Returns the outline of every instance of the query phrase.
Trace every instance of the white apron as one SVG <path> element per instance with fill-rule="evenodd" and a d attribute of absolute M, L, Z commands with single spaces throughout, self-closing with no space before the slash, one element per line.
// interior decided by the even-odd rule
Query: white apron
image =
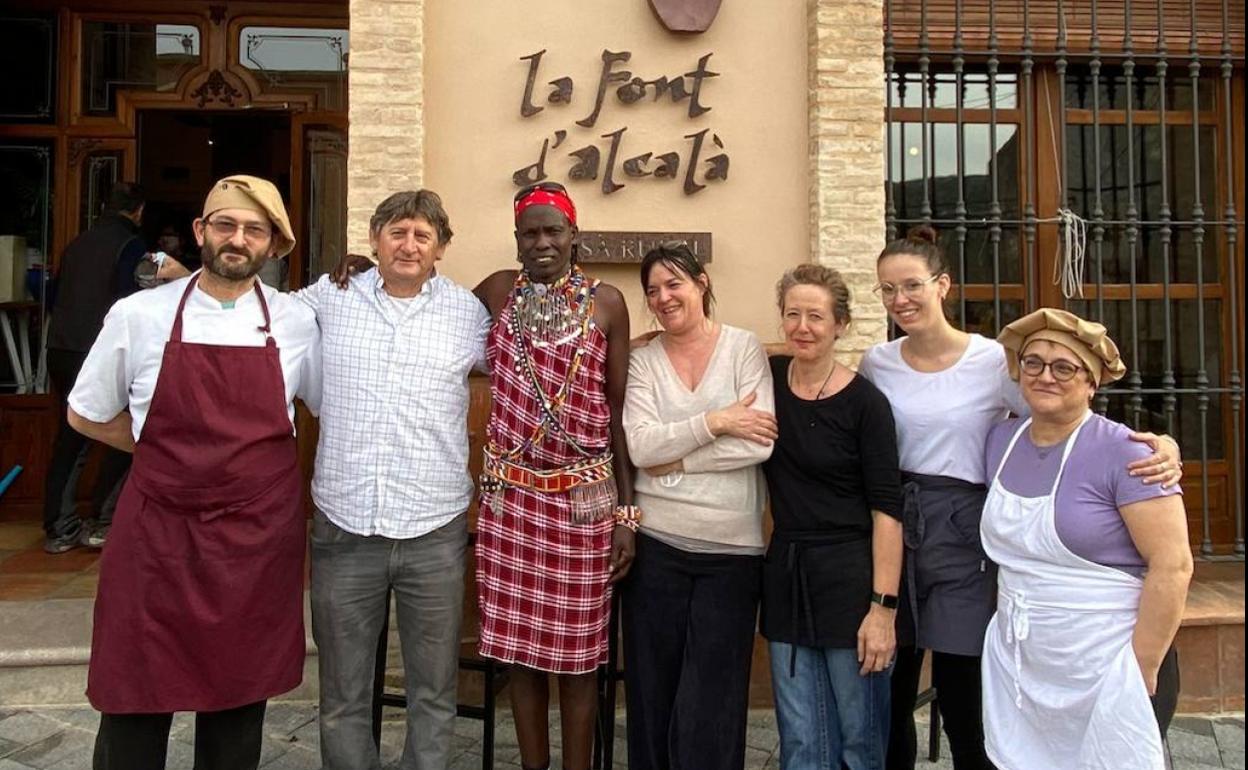
<path fill-rule="evenodd" d="M 1164 770 L 1162 739 L 1132 644 L 1143 582 L 1138 577 L 1076 556 L 1061 542 L 1055 527 L 1055 496 L 1070 453 L 1090 413 L 1066 442 L 1057 477 L 1047 497 L 1025 498 L 1007 491 L 1000 482 L 1000 474 L 1019 438 L 1032 422 L 1028 418 L 1015 433 L 992 479 L 981 523 L 981 534 L 987 555 L 999 566 L 999 606 L 988 627 L 983 656 L 983 708 L 987 755 L 1002 770 Z"/>

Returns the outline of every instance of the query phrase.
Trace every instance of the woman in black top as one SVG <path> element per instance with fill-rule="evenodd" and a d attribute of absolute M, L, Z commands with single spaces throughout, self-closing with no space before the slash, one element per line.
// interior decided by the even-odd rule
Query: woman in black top
<path fill-rule="evenodd" d="M 900 479 L 894 424 L 888 401 L 871 383 L 835 361 L 835 342 L 850 320 L 848 289 L 836 271 L 807 263 L 787 272 L 777 287 L 786 338 L 794 354 L 772 359 L 779 437 L 765 466 L 775 527 L 765 561 L 762 631 L 770 643 L 773 684 L 781 741 L 781 770 L 866 769 L 883 767 L 889 720 L 889 672 L 895 649 L 894 616 L 901 569 Z"/>

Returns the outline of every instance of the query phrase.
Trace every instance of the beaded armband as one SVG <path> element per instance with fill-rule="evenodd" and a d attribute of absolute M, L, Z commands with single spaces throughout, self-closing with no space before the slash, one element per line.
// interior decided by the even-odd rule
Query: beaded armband
<path fill-rule="evenodd" d="M 642 518 L 642 512 L 639 506 L 633 505 L 620 505 L 615 508 L 614 515 L 615 524 L 627 527 L 634 533 L 638 531 Z"/>

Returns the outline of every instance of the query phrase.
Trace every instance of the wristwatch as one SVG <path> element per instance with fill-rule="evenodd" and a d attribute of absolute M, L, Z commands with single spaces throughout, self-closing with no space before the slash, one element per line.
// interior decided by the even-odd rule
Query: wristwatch
<path fill-rule="evenodd" d="M 896 595 L 873 592 L 871 596 L 871 601 L 887 609 L 897 609 L 899 601 Z"/>

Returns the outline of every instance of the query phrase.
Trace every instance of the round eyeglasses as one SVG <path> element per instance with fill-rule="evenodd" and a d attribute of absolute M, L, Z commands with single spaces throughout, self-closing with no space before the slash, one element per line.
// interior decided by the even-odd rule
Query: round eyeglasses
<path fill-rule="evenodd" d="M 891 302 L 900 294 L 913 301 L 919 299 L 925 292 L 928 285 L 939 279 L 940 275 L 938 274 L 923 280 L 916 279 L 905 281 L 900 284 L 895 284 L 884 282 L 876 284 L 871 290 L 886 303 Z"/>
<path fill-rule="evenodd" d="M 1060 382 L 1067 382 L 1071 380 L 1081 371 L 1087 368 L 1062 359 L 1048 362 L 1038 356 L 1030 355 L 1020 358 L 1020 365 L 1022 372 L 1031 377 L 1040 377 L 1046 368 L 1050 371 L 1054 379 Z"/>

